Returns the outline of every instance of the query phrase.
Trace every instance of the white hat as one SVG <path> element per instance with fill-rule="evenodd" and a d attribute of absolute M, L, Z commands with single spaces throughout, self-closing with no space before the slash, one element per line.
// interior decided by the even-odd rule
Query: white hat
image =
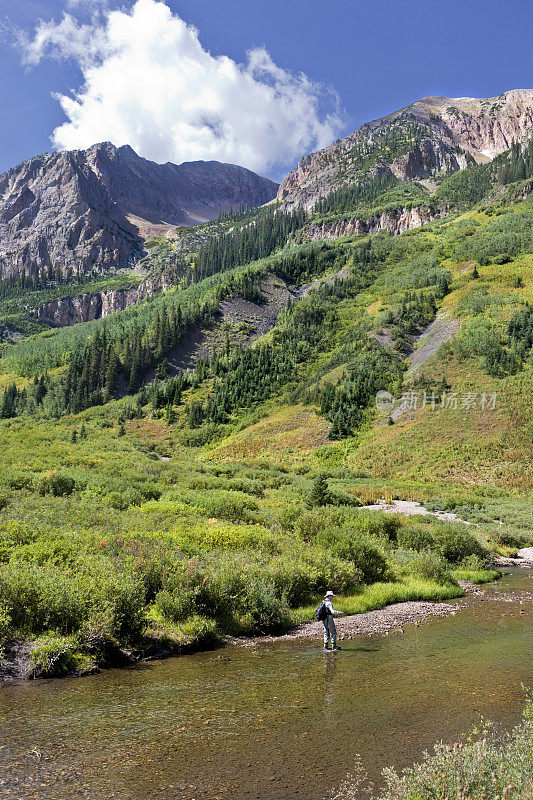
<path fill-rule="evenodd" d="M 331 596 L 335 596 L 333 591 L 329 590 L 328 590 L 325 595 L 325 597 Z"/>

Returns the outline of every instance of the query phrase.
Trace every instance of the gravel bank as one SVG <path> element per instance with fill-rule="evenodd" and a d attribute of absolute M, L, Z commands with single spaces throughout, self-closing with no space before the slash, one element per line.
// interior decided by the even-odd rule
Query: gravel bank
<path fill-rule="evenodd" d="M 387 635 L 391 632 L 403 633 L 403 627 L 412 624 L 418 626 L 421 622 L 434 617 L 440 617 L 456 614 L 460 607 L 454 602 L 409 601 L 392 604 L 381 609 L 335 618 L 338 640 L 349 639 L 359 635 Z M 277 636 L 264 636 L 251 639 L 231 639 L 232 643 L 251 646 L 267 641 L 292 640 L 310 639 L 320 637 L 323 631 L 322 622 L 312 621 L 298 626 L 287 633 Z M 458 581 L 466 594 L 482 594 L 482 590 L 472 583 L 465 581 Z"/>

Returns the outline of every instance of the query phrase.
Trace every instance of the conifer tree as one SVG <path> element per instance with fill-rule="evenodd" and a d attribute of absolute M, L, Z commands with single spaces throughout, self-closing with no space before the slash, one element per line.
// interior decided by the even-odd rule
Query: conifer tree
<path fill-rule="evenodd" d="M 314 480 L 308 497 L 307 504 L 310 507 L 327 505 L 330 499 L 330 494 L 325 476 L 321 472 Z"/>
<path fill-rule="evenodd" d="M 117 385 L 121 364 L 114 347 L 111 345 L 109 348 L 107 360 L 107 366 L 104 383 L 106 390 L 111 397 L 115 397 L 117 392 Z"/>

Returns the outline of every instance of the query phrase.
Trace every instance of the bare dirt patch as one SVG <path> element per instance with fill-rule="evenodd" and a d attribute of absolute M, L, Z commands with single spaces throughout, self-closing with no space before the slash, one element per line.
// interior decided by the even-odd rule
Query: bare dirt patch
<path fill-rule="evenodd" d="M 380 510 L 386 513 L 397 513 L 410 516 L 415 515 L 419 515 L 423 516 L 430 515 L 434 516 L 443 521 L 456 521 L 468 525 L 473 523 L 460 519 L 458 516 L 451 512 L 436 511 L 432 512 L 426 509 L 421 503 L 414 501 L 410 501 L 396 500 L 389 503 L 384 500 L 378 500 L 377 503 L 361 507 L 365 510 Z"/>
<path fill-rule="evenodd" d="M 295 300 L 300 296 L 299 292 L 285 283 L 282 279 L 269 274 L 261 284 L 263 303 L 254 303 L 241 297 L 237 297 L 221 302 L 220 309 L 214 324 L 210 329 L 197 329 L 189 332 L 186 339 L 177 346 L 168 357 L 168 363 L 171 370 L 175 372 L 193 368 L 200 359 L 212 357 L 214 350 L 219 350 L 225 346 L 227 336 L 232 347 L 239 345 L 248 346 L 258 339 L 274 327 L 280 314 L 286 307 L 289 299 Z"/>

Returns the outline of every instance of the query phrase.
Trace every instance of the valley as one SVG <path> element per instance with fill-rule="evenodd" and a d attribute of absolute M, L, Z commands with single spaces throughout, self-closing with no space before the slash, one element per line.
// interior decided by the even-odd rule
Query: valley
<path fill-rule="evenodd" d="M 406 765 L 438 737 L 457 737 L 480 707 L 508 726 L 519 722 L 518 682 L 530 675 L 524 633 L 531 617 L 530 569 L 511 566 L 519 551 L 533 546 L 533 91 L 518 89 L 490 99 L 425 98 L 303 159 L 279 186 L 244 169 L 214 162 L 157 165 L 113 144 L 36 158 L 1 176 L 0 373 L 0 671 L 10 698 L 26 709 L 44 708 L 43 722 L 32 726 L 39 766 L 29 769 L 16 720 L 7 743 L 13 761 L 7 778 L 9 790 L 38 798 L 23 773 L 51 782 L 58 798 L 70 796 L 62 777 L 66 759 L 81 774 L 87 740 L 80 732 L 83 713 L 95 714 L 98 695 L 146 698 L 149 725 L 134 712 L 116 711 L 112 735 L 143 755 L 125 762 L 92 748 L 92 776 L 79 796 L 162 797 L 168 788 L 187 800 L 223 791 L 198 759 L 199 785 L 188 786 L 180 751 L 163 759 L 164 781 L 146 766 L 155 755 L 146 730 L 161 738 L 184 732 L 179 686 L 193 686 L 192 737 L 204 754 L 213 743 L 208 724 L 233 748 L 224 782 L 244 797 L 296 798 L 302 782 L 288 777 L 283 758 L 297 775 L 304 755 L 290 741 L 324 725 L 340 746 L 342 738 L 331 709 L 337 692 L 343 701 L 342 726 L 358 717 L 344 768 L 355 762 L 359 738 L 385 736 L 387 749 L 364 749 L 373 779 L 385 762 Z M 384 721 L 371 729 L 341 653 L 316 659 L 320 627 L 305 628 L 327 588 L 348 617 L 346 650 L 369 687 L 382 686 L 370 715 L 383 720 L 392 698 L 415 717 L 401 748 Z M 289 698 L 291 683 L 279 687 L 275 708 L 296 708 L 270 785 L 265 742 L 279 728 L 271 719 L 263 729 L 256 701 L 273 675 L 295 673 L 321 693 L 320 714 L 310 711 L 309 691 Z M 458 667 L 452 653 L 465 650 L 453 696 L 463 712 L 453 720 L 450 704 L 436 699 L 435 683 Z M 71 203 L 81 216 L 58 215 L 48 180 L 80 191 Z M 233 735 L 232 718 L 258 745 L 257 769 L 252 770 Z M 336 768 L 307 792 L 318 800 L 343 777 Z M 403 623 L 397 603 L 406 604 L 415 624 L 402 640 L 392 635 Z M 361 615 L 376 612 L 373 640 L 359 640 Z M 158 707 L 161 691 L 173 698 L 171 735 Z M 490 673 L 478 706 L 474 679 L 488 664 Z M 62 725 L 82 737 L 67 757 Z M 509 587 L 508 620 L 499 625 L 502 587 Z M 294 641 L 301 630 L 311 630 L 317 642 Z M 41 686 L 59 701 L 57 718 Z M 438 654 L 430 670 L 422 652 Z M 407 513 L 421 503 L 431 514 Z M 392 685 L 376 682 L 374 669 Z M 212 687 L 222 680 L 222 699 Z M 148 663 L 174 654 L 182 658 Z"/>

